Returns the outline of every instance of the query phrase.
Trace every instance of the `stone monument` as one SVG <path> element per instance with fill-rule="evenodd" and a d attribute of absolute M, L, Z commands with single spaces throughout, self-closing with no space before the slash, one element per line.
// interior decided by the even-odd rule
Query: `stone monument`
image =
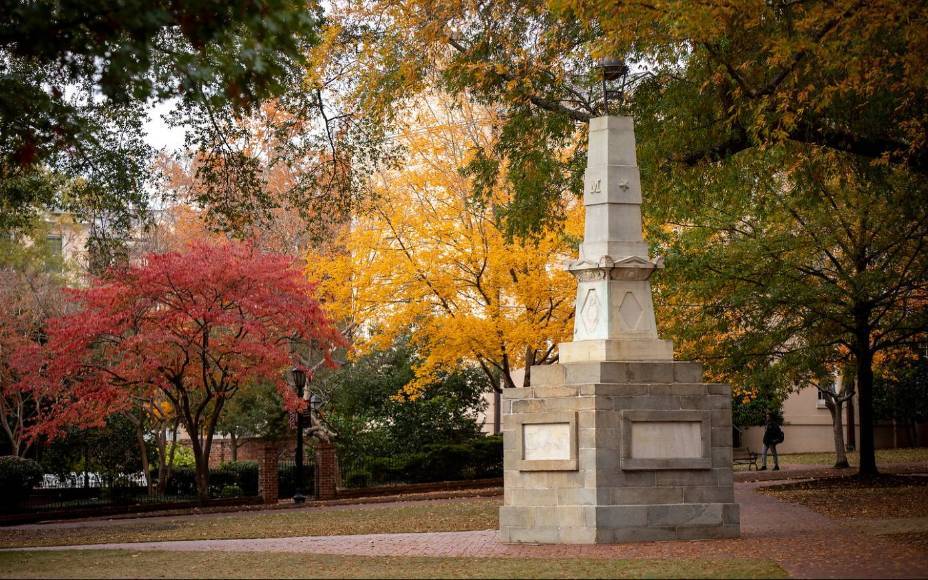
<path fill-rule="evenodd" d="M 733 497 L 731 395 L 728 385 L 703 383 L 701 363 L 673 361 L 672 342 L 658 338 L 649 279 L 663 261 L 650 259 L 641 231 L 641 191 L 632 118 L 605 115 L 591 120 L 584 197 L 586 224 L 579 259 L 568 266 L 578 281 L 573 342 L 559 344 L 559 364 L 531 367 L 532 387 L 505 389 L 502 396 L 505 498 L 500 513 L 500 539 L 505 542 L 590 544 L 661 540 L 737 537 L 740 531 L 739 508 Z"/>

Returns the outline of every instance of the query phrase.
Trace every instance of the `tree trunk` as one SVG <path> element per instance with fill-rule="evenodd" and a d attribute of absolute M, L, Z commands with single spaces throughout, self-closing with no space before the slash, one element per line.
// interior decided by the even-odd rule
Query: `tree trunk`
<path fill-rule="evenodd" d="M 204 462 L 197 458 L 196 463 L 196 477 L 197 493 L 198 499 L 201 504 L 205 504 L 209 498 L 209 487 L 208 489 L 209 471 L 208 458 L 206 458 Z"/>
<path fill-rule="evenodd" d="M 198 499 L 201 503 L 205 503 L 209 497 L 208 479 L 209 477 L 209 449 L 204 444 L 198 433 L 194 432 L 190 434 L 191 447 L 194 455 L 195 463 L 195 477 Z"/>
<path fill-rule="evenodd" d="M 528 346 L 527 345 L 525 353 L 525 371 L 523 379 L 523 388 L 527 388 L 532 386 L 531 377 L 531 368 L 535 361 L 536 350 Z"/>
<path fill-rule="evenodd" d="M 207 420 L 207 424 L 202 432 L 196 429 L 197 436 L 191 436 L 191 442 L 194 446 L 197 476 L 198 497 L 201 503 L 205 503 L 209 498 L 208 482 L 209 478 L 209 459 L 217 422 L 223 408 L 224 399 L 218 398 Z"/>
<path fill-rule="evenodd" d="M 872 364 L 873 356 L 869 344 L 869 330 L 865 336 L 858 335 L 857 369 L 860 427 L 860 436 L 859 447 L 860 457 L 859 474 L 868 476 L 878 474 L 875 456 L 873 401 L 873 386 L 874 380 Z"/>
<path fill-rule="evenodd" d="M 166 492 L 166 488 L 172 475 L 177 443 L 177 430 L 180 423 L 175 419 L 172 430 L 172 439 L 170 449 L 168 451 L 166 433 L 162 432 L 161 441 L 162 439 L 162 447 L 160 457 L 158 484 L 158 493 L 163 496 Z"/>
<path fill-rule="evenodd" d="M 230 433 L 231 457 L 231 462 L 237 462 L 238 458 L 238 450 L 237 437 L 234 433 Z"/>
<path fill-rule="evenodd" d="M 857 444 L 855 410 L 854 398 L 852 396 L 847 403 L 847 413 L 848 437 L 847 450 L 852 451 L 856 450 Z"/>
<path fill-rule="evenodd" d="M 832 416 L 835 451 L 835 468 L 849 468 L 850 466 L 847 457 L 843 430 L 843 418 L 842 414 L 843 408 L 843 402 L 837 397 L 828 397 L 832 400 L 827 400 L 827 406 Z"/>
<path fill-rule="evenodd" d="M 157 468 L 157 495 L 164 495 L 166 485 L 165 476 L 165 467 L 167 451 L 167 437 L 166 430 L 162 427 L 157 431 L 156 440 L 158 465 Z"/>
<path fill-rule="evenodd" d="M 149 459 L 147 453 L 147 448 L 144 437 L 144 431 L 141 423 L 133 421 L 135 428 L 137 441 L 139 448 L 143 473 L 145 478 L 148 496 L 154 495 L 155 489 L 151 477 Z"/>

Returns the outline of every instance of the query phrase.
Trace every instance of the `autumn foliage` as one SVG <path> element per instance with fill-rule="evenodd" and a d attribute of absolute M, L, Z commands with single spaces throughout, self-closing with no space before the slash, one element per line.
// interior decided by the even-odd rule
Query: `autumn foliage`
<path fill-rule="evenodd" d="M 375 329 L 373 336 L 358 331 L 354 347 L 360 352 L 373 347 L 386 347 L 412 329 L 411 341 L 424 357 L 415 369 L 417 378 L 406 387 L 404 396 L 415 397 L 442 373 L 463 363 L 481 368 L 494 385 L 524 386 L 512 372 L 525 366 L 554 362 L 557 343 L 569 339 L 572 326 L 575 282 L 561 264 L 575 253 L 568 232 L 578 237 L 582 207 L 567 195 L 563 199 L 568 229 L 549 228 L 533 239 L 508 239 L 495 209 L 511 200 L 513 193 L 502 181 L 487 203 L 476 203 L 471 194 L 471 179 L 458 170 L 472 157 L 476 148 L 493 146 L 495 119 L 489 110 L 452 103 L 439 95 L 432 95 L 415 113 L 415 125 L 407 126 L 398 137 L 407 152 L 402 169 L 378 174 L 373 181 L 374 201 L 360 212 L 340 237 L 344 252 L 326 255 L 311 252 L 306 264 L 308 278 L 320 281 L 320 291 L 333 318 L 359 329 Z"/>
<path fill-rule="evenodd" d="M 48 358 L 41 379 L 48 385 L 58 385 L 63 394 L 53 402 L 53 420 L 45 422 L 42 429 L 50 435 L 68 423 L 118 412 L 141 400 L 166 399 L 176 411 L 191 441 L 197 464 L 199 494 L 205 498 L 210 448 L 217 421 L 227 401 L 256 379 L 275 383 L 289 409 L 296 409 L 303 404 L 287 386 L 284 371 L 292 365 L 292 350 L 306 343 L 326 353 L 341 340 L 313 297 L 314 285 L 306 281 L 289 257 L 259 252 L 248 245 L 236 243 L 192 243 L 185 251 L 148 255 L 140 265 L 132 265 L 106 279 L 95 280 L 89 289 L 72 291 L 81 308 L 77 313 L 50 321 Z"/>

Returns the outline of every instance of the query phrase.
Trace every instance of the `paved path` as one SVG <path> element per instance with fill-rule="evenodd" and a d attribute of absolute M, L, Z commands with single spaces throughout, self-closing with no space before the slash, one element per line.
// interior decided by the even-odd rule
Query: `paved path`
<path fill-rule="evenodd" d="M 181 541 L 91 545 L 32 549 L 50 550 L 119 549 L 130 550 L 304 552 L 309 553 L 376 556 L 513 557 L 551 558 L 559 557 L 618 558 L 767 558 L 776 561 L 792 576 L 820 578 L 837 577 L 917 577 L 928 578 L 928 555 L 916 547 L 865 534 L 839 521 L 832 520 L 796 504 L 785 503 L 754 491 L 761 483 L 736 484 L 736 498 L 742 505 L 742 537 L 738 539 L 682 542 L 657 542 L 617 545 L 507 545 L 496 542 L 496 531 L 394 534 L 231 540 Z"/>

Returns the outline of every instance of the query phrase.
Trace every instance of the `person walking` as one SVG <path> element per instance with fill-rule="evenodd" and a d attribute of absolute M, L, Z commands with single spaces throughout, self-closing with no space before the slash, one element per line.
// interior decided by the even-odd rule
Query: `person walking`
<path fill-rule="evenodd" d="M 784 441 L 785 436 L 776 418 L 772 412 L 766 412 L 766 426 L 763 439 L 762 465 L 758 470 L 767 470 L 767 460 L 768 450 L 772 452 L 774 463 L 773 471 L 779 470 L 777 445 Z"/>

